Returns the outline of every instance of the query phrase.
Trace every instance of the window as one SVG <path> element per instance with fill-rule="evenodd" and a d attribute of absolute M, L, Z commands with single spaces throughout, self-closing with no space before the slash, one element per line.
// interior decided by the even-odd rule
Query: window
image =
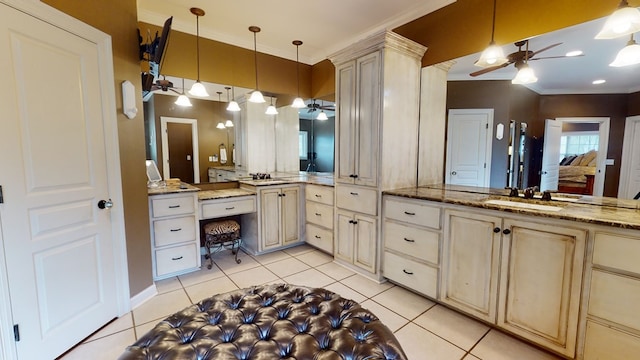
<path fill-rule="evenodd" d="M 308 160 L 308 138 L 307 131 L 299 131 L 299 159 L 302 160 Z"/>
<path fill-rule="evenodd" d="M 592 132 L 570 132 L 562 133 L 560 148 L 560 161 L 568 156 L 578 155 L 583 154 L 591 150 L 598 150 L 599 144 L 599 133 L 596 131 Z"/>

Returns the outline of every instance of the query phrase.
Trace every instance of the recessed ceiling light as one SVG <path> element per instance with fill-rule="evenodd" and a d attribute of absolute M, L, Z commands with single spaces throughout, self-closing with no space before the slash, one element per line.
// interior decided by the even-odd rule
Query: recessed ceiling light
<path fill-rule="evenodd" d="M 579 50 L 575 50 L 566 53 L 565 56 L 569 57 L 573 57 L 583 55 L 583 51 Z"/>
<path fill-rule="evenodd" d="M 606 82 L 606 80 L 602 79 L 597 79 L 599 80 L 594 80 L 592 83 L 592 84 L 597 85 L 602 84 Z"/>

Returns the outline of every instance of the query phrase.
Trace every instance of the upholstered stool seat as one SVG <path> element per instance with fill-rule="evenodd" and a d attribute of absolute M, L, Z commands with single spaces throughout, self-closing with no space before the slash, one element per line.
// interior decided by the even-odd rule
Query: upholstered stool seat
<path fill-rule="evenodd" d="M 213 261 L 211 252 L 212 248 L 216 252 L 229 247 L 231 248 L 232 253 L 235 257 L 236 263 L 241 263 L 241 259 L 237 257 L 239 250 L 241 241 L 240 234 L 240 225 L 234 220 L 223 220 L 219 221 L 213 221 L 204 225 L 205 238 L 203 246 L 206 248 L 207 253 L 204 258 L 209 259 L 208 269 L 212 269 Z"/>
<path fill-rule="evenodd" d="M 302 360 L 353 360 L 360 359 L 407 360 L 406 356 L 394 335 L 375 315 L 352 300 L 344 299 L 329 290 L 282 284 L 275 284 L 237 290 L 213 296 L 168 317 L 142 336 L 120 356 L 120 360 L 164 359 L 197 360 L 266 360 L 279 359 Z"/>

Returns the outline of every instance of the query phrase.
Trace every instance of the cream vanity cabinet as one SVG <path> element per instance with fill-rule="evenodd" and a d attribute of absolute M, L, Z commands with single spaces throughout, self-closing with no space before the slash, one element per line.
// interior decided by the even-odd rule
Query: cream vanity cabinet
<path fill-rule="evenodd" d="M 383 227 L 384 248 L 382 268 L 383 276 L 395 282 L 403 285 L 434 299 L 438 296 L 439 271 L 440 265 L 441 211 L 440 207 L 427 205 L 424 201 L 390 196 L 384 196 L 383 203 L 384 222 Z"/>
<path fill-rule="evenodd" d="M 604 359 L 611 360 L 636 359 L 640 358 L 640 237 L 639 231 L 598 227 L 594 230 L 593 257 L 588 270 L 590 281 L 586 314 L 586 327 L 583 359 L 588 360 Z"/>
<path fill-rule="evenodd" d="M 295 245 L 301 241 L 301 208 L 300 185 L 257 186 L 253 189 L 257 192 L 258 206 L 258 213 L 243 215 L 242 222 L 243 233 L 246 230 L 247 237 L 243 236 L 243 246 L 253 254 L 263 253 Z"/>
<path fill-rule="evenodd" d="M 307 184 L 305 188 L 306 242 L 311 245 L 328 253 L 333 254 L 334 206 L 334 191 L 333 187 Z"/>
<path fill-rule="evenodd" d="M 444 246 L 441 301 L 547 348 L 569 357 L 574 357 L 576 347 L 582 278 L 587 232 L 570 222 L 555 221 L 531 216 L 505 216 L 501 213 L 492 211 L 477 211 L 459 208 L 445 210 Z"/>
<path fill-rule="evenodd" d="M 151 239 L 153 273 L 154 281 L 196 270 L 200 268 L 199 243 L 199 232 L 197 211 L 198 201 L 196 192 L 179 193 L 149 196 L 149 204 Z"/>

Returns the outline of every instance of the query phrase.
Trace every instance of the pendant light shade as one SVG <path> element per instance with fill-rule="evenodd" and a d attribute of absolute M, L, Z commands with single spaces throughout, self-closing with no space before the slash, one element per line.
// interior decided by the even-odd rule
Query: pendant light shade
<path fill-rule="evenodd" d="M 525 63 L 519 67 L 519 70 L 516 76 L 512 81 L 512 84 L 528 84 L 537 82 L 537 78 L 534 73 L 533 69 L 532 69 L 528 66 L 529 65 Z"/>
<path fill-rule="evenodd" d="M 631 34 L 631 39 L 624 48 L 619 51 L 615 59 L 609 66 L 616 67 L 621 67 L 633 65 L 640 63 L 640 46 L 634 40 Z"/>
<path fill-rule="evenodd" d="M 189 99 L 184 93 L 184 77 L 182 80 L 182 92 L 174 103 L 177 105 L 187 107 L 191 107 L 192 105 Z"/>
<path fill-rule="evenodd" d="M 191 95 L 199 97 L 208 97 L 209 95 L 206 90 L 206 88 L 200 83 L 199 52 L 199 17 L 206 15 L 203 9 L 192 7 L 194 8 L 190 8 L 191 13 L 195 15 L 196 17 L 197 30 L 196 35 L 196 43 L 197 75 L 197 79 L 189 91 Z"/>
<path fill-rule="evenodd" d="M 474 64 L 475 65 L 481 67 L 499 66 L 504 64 L 508 62 L 501 47 L 495 44 L 494 38 L 495 30 L 496 8 L 496 4 L 497 0 L 494 0 L 493 9 L 492 27 L 491 36 L 491 40 L 488 47 L 483 51 L 480 57 Z"/>
<path fill-rule="evenodd" d="M 229 102 L 227 107 L 226 109 L 227 111 L 236 112 L 241 110 L 238 103 L 234 100 L 234 96 L 235 96 L 232 88 L 230 87 L 225 87 L 225 88 L 227 91 L 227 97 Z M 229 95 L 229 90 L 232 89 L 233 95 L 231 98 Z"/>
<path fill-rule="evenodd" d="M 225 129 L 225 125 L 221 122 L 219 122 L 216 127 L 218 129 Z"/>
<path fill-rule="evenodd" d="M 303 100 L 300 96 L 300 92 L 299 90 L 300 86 L 299 77 L 299 46 L 303 44 L 303 42 L 299 40 L 295 40 L 291 43 L 296 46 L 296 67 L 297 89 L 297 96 L 293 101 L 292 105 L 290 105 L 294 108 L 302 108 L 306 107 L 306 106 Z"/>
<path fill-rule="evenodd" d="M 232 121 L 230 120 L 226 120 L 225 124 L 223 125 L 226 127 L 233 127 L 234 125 Z"/>
<path fill-rule="evenodd" d="M 323 111 L 325 110 L 321 110 L 316 119 L 319 120 L 328 120 L 328 118 L 325 112 Z"/>
<path fill-rule="evenodd" d="M 277 115 L 278 113 L 277 109 L 276 108 L 273 104 L 273 98 L 271 98 L 271 100 L 270 104 L 267 108 L 265 114 L 270 115 Z"/>
<path fill-rule="evenodd" d="M 260 27 L 256 26 L 250 26 L 249 29 L 253 34 L 254 40 L 254 56 L 256 85 L 256 89 L 252 93 L 248 101 L 255 103 L 264 103 L 265 100 L 262 94 L 259 90 L 258 81 L 258 72 L 257 51 L 257 47 L 256 34 L 261 31 Z"/>
<path fill-rule="evenodd" d="M 611 39 L 634 33 L 640 31 L 640 10 L 634 7 L 630 7 L 626 0 L 622 0 L 619 5 L 617 10 L 607 19 L 602 29 L 595 37 L 595 39 Z"/>

